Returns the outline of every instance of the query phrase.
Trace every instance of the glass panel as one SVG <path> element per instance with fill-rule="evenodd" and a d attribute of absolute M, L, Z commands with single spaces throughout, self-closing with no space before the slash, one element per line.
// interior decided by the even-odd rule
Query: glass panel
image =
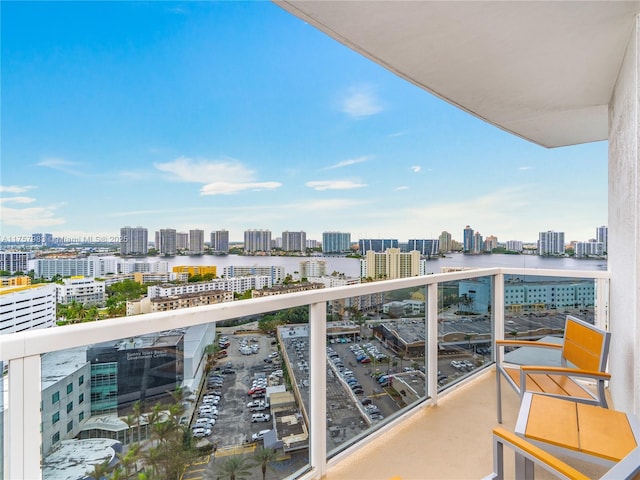
<path fill-rule="evenodd" d="M 8 363 L 0 362 L 0 370 L 2 373 L 0 377 L 0 478 L 4 478 L 4 434 L 5 412 L 5 408 L 7 408 L 8 390 Z"/>
<path fill-rule="evenodd" d="M 394 290 L 377 294 L 351 297 L 332 302 L 329 309 L 330 320 L 327 326 L 327 448 L 331 457 L 411 406 L 425 398 L 425 287 Z"/>
<path fill-rule="evenodd" d="M 594 324 L 595 290 L 595 281 L 591 279 L 584 279 L 556 277 L 530 276 L 523 277 L 511 275 L 505 275 L 505 339 L 538 340 L 547 336 L 562 336 L 565 322 L 567 315 L 571 315 L 590 323 Z"/>
<path fill-rule="evenodd" d="M 438 287 L 439 304 L 438 309 L 438 386 L 443 388 L 468 376 L 474 371 L 486 365 L 492 361 L 492 311 L 491 304 L 493 296 L 492 291 L 493 286 L 492 277 L 482 276 L 458 281 L 441 283 Z"/>

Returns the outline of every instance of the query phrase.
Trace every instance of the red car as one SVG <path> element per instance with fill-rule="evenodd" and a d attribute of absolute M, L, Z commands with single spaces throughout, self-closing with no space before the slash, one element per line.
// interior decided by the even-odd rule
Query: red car
<path fill-rule="evenodd" d="M 366 357 L 361 360 L 360 359 L 360 363 L 370 363 L 371 361 L 372 360 L 368 357 Z"/>
<path fill-rule="evenodd" d="M 265 393 L 266 391 L 267 390 L 263 387 L 253 387 L 255 388 L 251 388 L 247 393 L 248 395 L 252 395 L 258 393 Z"/>

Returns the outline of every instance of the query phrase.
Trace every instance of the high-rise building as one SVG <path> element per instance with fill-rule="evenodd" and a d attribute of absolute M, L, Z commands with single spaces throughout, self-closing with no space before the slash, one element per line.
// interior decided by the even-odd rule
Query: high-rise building
<path fill-rule="evenodd" d="M 516 252 L 522 252 L 523 250 L 523 242 L 521 241 L 514 240 L 510 240 L 506 242 L 506 249 L 507 251 Z"/>
<path fill-rule="evenodd" d="M 214 252 L 221 253 L 229 253 L 229 232 L 226 230 L 217 230 L 212 232 L 211 233 L 211 248 Z"/>
<path fill-rule="evenodd" d="M 267 230 L 248 230 L 244 232 L 244 248 L 245 252 L 269 252 L 271 249 L 271 231 Z"/>
<path fill-rule="evenodd" d="M 28 272 L 28 259 L 30 258 L 30 254 L 27 252 L 22 252 L 0 251 L 0 270 L 7 271 L 12 274 L 16 272 Z"/>
<path fill-rule="evenodd" d="M 565 247 L 564 232 L 547 231 L 545 232 L 539 232 L 538 250 L 538 254 L 542 256 L 553 255 L 562 255 L 565 251 Z"/>
<path fill-rule="evenodd" d="M 424 275 L 426 271 L 426 260 L 421 260 L 419 251 L 401 252 L 399 248 L 390 248 L 383 252 L 376 252 L 372 250 L 366 252 L 365 259 L 361 260 L 361 276 L 365 278 L 380 279 L 390 279 L 401 278 Z"/>
<path fill-rule="evenodd" d="M 120 251 L 121 255 L 146 255 L 148 252 L 148 229 L 141 227 L 136 227 L 134 228 L 127 226 L 120 228 Z"/>
<path fill-rule="evenodd" d="M 606 226 L 601 226 L 596 228 L 596 240 L 597 242 L 601 242 L 603 245 L 603 249 L 604 253 L 608 253 L 608 227 Z"/>
<path fill-rule="evenodd" d="M 498 240 L 496 236 L 492 235 L 491 235 L 487 237 L 486 238 L 484 242 L 484 251 L 487 252 L 492 252 L 493 250 L 494 249 L 498 247 Z"/>
<path fill-rule="evenodd" d="M 183 250 L 188 250 L 189 248 L 189 234 L 185 232 L 177 232 L 176 235 L 176 248 L 178 251 Z"/>
<path fill-rule="evenodd" d="M 297 232 L 283 231 L 282 236 L 282 247 L 283 251 L 300 252 L 306 252 L 306 233 L 303 231 Z"/>
<path fill-rule="evenodd" d="M 399 243 L 397 239 L 359 239 L 359 253 L 364 256 L 368 251 L 372 251 L 381 253 L 385 252 L 388 248 L 399 248 Z"/>
<path fill-rule="evenodd" d="M 199 229 L 189 230 L 189 253 L 192 255 L 202 255 L 204 252 L 204 231 Z"/>
<path fill-rule="evenodd" d="M 42 245 L 44 244 L 44 237 L 42 233 L 33 233 L 31 237 L 32 239 L 32 244 L 41 246 Z"/>
<path fill-rule="evenodd" d="M 177 233 L 175 229 L 168 229 L 162 229 L 156 232 L 156 247 L 158 254 L 163 255 L 175 255 L 177 252 Z"/>
<path fill-rule="evenodd" d="M 340 253 L 349 252 L 351 249 L 351 234 L 343 232 L 323 232 L 322 237 L 322 253 Z"/>
<path fill-rule="evenodd" d="M 468 224 L 463 231 L 463 252 L 474 252 L 474 231 Z"/>
<path fill-rule="evenodd" d="M 51 328 L 56 326 L 56 284 L 41 284 L 20 286 L 0 288 L 0 331 L 4 334 L 13 333 L 31 329 Z"/>
<path fill-rule="evenodd" d="M 446 231 L 444 231 L 440 234 L 439 239 L 439 251 L 440 253 L 444 253 L 452 251 L 452 237 L 450 233 Z"/>
<path fill-rule="evenodd" d="M 474 232 L 473 239 L 473 245 L 472 252 L 475 253 L 480 253 L 482 252 L 484 248 L 484 244 L 482 235 L 478 232 Z"/>
<path fill-rule="evenodd" d="M 588 242 L 576 242 L 574 248 L 574 252 L 575 258 L 598 257 L 602 257 L 604 253 L 604 247 L 603 242 L 597 241 L 590 241 Z"/>
<path fill-rule="evenodd" d="M 412 251 L 416 250 L 423 256 L 437 256 L 439 251 L 439 239 L 409 239 L 408 244 L 407 251 Z"/>

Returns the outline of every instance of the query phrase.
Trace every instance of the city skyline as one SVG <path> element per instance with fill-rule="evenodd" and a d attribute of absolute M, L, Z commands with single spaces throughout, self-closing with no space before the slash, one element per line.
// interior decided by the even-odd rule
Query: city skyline
<path fill-rule="evenodd" d="M 98 3 L 2 2 L 2 134 L 1 236 L 29 236 L 34 232 L 49 232 L 58 237 L 116 237 L 123 225 L 143 225 L 152 233 L 168 226 L 182 232 L 229 230 L 229 241 L 240 241 L 247 228 L 307 232 L 307 238 L 321 240 L 323 231 L 351 232 L 352 238 L 436 238 L 445 230 L 460 240 L 465 224 L 486 237 L 535 243 L 541 230 L 565 231 L 567 241 L 594 239 L 597 226 L 607 224 L 607 142 L 547 150 L 515 137 L 454 108 L 351 51 L 268 2 L 116 2 Z"/>

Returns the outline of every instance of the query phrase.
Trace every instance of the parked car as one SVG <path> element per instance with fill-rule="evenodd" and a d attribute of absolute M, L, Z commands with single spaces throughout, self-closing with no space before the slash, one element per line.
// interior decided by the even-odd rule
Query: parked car
<path fill-rule="evenodd" d="M 209 436 L 212 434 L 212 430 L 209 428 L 197 428 L 193 430 L 193 436 L 197 438 L 201 438 L 204 437 Z"/>
<path fill-rule="evenodd" d="M 256 387 L 252 387 L 247 393 L 249 394 L 247 395 L 253 395 L 259 393 L 265 393 L 266 391 L 265 387 L 257 386 Z"/>
<path fill-rule="evenodd" d="M 251 418 L 251 422 L 253 423 L 258 422 L 268 422 L 271 418 L 269 414 L 261 413 L 254 413 Z"/>
<path fill-rule="evenodd" d="M 272 430 L 268 429 L 266 430 L 260 430 L 260 431 L 253 434 L 252 436 L 252 440 L 255 441 L 262 440 L 267 433 L 271 431 Z"/>

